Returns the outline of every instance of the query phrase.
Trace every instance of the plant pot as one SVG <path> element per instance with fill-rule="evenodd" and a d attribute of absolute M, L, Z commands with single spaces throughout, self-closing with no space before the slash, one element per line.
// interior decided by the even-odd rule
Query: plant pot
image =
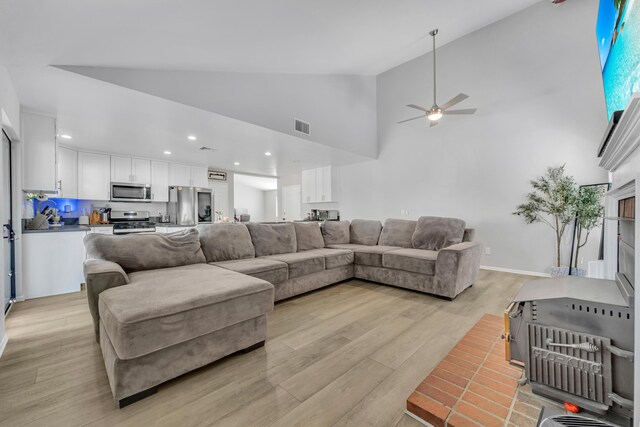
<path fill-rule="evenodd" d="M 551 277 L 559 277 L 566 276 L 570 275 L 570 272 L 571 268 L 567 266 L 563 266 L 559 267 L 553 266 L 555 267 L 551 267 Z"/>

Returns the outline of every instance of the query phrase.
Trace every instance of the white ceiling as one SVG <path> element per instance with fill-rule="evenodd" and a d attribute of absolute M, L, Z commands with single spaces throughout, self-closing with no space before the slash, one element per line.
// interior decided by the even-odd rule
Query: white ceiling
<path fill-rule="evenodd" d="M 63 143 L 83 149 L 167 159 L 254 174 L 281 176 L 296 173 L 303 169 L 331 164 L 338 165 L 366 161 L 370 158 L 326 146 L 189 106 L 61 70 L 50 65 L 77 65 L 158 69 L 256 72 L 376 74 L 429 51 L 431 47 L 428 31 L 439 26 L 441 45 L 523 9 L 541 0 L 483 0 L 480 8 L 478 0 L 225 0 L 137 1 L 35 0 L 0 0 L 0 64 L 8 67 L 23 107 L 57 116 L 59 133 L 70 133 L 74 138 Z M 204 145 L 216 148 L 214 152 L 203 152 L 197 149 Z M 190 142 L 185 137 L 190 134 L 198 135 L 198 141 Z M 274 153 L 269 158 L 264 155 L 265 150 Z"/>
<path fill-rule="evenodd" d="M 162 69 L 304 73 L 376 74 L 432 50 L 428 31 L 439 26 L 441 45 L 465 35 L 530 6 L 540 0 L 218 0 L 182 0 L 178 1 L 128 0 L 95 1 L 79 0 L 44 1 L 40 0 L 0 0 L 0 58 L 5 65 L 80 65 Z"/>
<path fill-rule="evenodd" d="M 250 187 L 264 191 L 275 190 L 277 189 L 277 178 L 264 177 L 260 176 L 249 175 L 239 174 L 234 174 L 234 185 L 238 184 Z"/>

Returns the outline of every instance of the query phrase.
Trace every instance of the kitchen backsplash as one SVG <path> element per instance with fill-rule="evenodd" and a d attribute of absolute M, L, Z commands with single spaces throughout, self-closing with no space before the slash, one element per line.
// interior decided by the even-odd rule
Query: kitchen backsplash
<path fill-rule="evenodd" d="M 142 203 L 128 202 L 120 202 L 98 201 L 70 199 L 51 198 L 55 203 L 55 207 L 59 209 L 61 217 L 76 218 L 83 214 L 83 208 L 88 216 L 93 210 L 108 207 L 113 210 L 120 211 L 136 210 L 137 211 L 149 211 L 151 216 L 156 216 L 166 214 L 167 208 L 167 202 L 161 202 Z M 34 200 L 33 205 L 33 212 L 34 216 L 39 202 Z M 70 212 L 65 212 L 65 206 L 69 206 Z M 42 202 L 41 209 L 45 204 L 47 202 Z M 46 204 L 51 207 L 51 202 Z"/>

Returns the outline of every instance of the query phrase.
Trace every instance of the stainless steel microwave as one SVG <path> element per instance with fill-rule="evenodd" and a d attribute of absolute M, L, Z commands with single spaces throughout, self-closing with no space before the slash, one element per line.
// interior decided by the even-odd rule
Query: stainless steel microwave
<path fill-rule="evenodd" d="M 147 184 L 117 183 L 111 182 L 111 202 L 151 202 L 151 186 Z"/>

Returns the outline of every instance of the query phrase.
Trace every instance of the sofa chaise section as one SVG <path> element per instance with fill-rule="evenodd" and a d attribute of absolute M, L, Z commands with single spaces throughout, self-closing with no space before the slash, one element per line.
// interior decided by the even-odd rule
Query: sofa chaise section
<path fill-rule="evenodd" d="M 154 392 L 157 385 L 240 350 L 250 349 L 263 344 L 266 338 L 266 314 L 273 309 L 274 293 L 273 285 L 266 281 L 226 269 L 207 264 L 200 248 L 197 230 L 164 235 L 155 233 L 126 236 L 91 235 L 84 239 L 89 255 L 101 259 L 86 261 L 85 268 L 90 306 L 95 301 L 98 306 L 99 339 L 112 392 L 120 408 Z M 154 251 L 139 250 L 117 264 L 109 260 L 122 244 L 125 253 L 131 245 L 146 249 L 150 245 L 168 247 L 167 254 L 173 261 L 165 260 Z M 153 260 L 143 259 L 149 252 L 155 255 Z M 175 259 L 181 259 L 184 265 L 175 266 Z M 137 269 L 141 265 L 154 267 L 147 269 Z"/>

